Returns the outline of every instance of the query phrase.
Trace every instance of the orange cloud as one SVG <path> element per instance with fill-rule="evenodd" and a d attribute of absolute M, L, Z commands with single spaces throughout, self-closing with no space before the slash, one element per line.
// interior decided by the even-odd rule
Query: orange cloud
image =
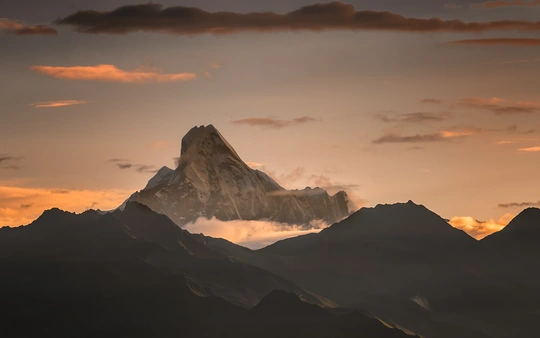
<path fill-rule="evenodd" d="M 20 35 L 57 35 L 57 31 L 50 27 L 43 25 L 27 25 L 20 22 L 3 18 L 0 18 L 0 31 L 3 31 L 9 34 Z"/>
<path fill-rule="evenodd" d="M 316 119 L 308 116 L 304 116 L 290 120 L 284 120 L 273 118 L 249 118 L 238 120 L 232 121 L 233 124 L 239 125 L 243 125 L 257 127 L 266 127 L 270 128 L 279 129 L 286 127 L 300 125 L 312 122 L 319 121 Z"/>
<path fill-rule="evenodd" d="M 531 147 L 518 149 L 519 151 L 526 152 L 540 152 L 540 146 L 534 146 L 536 147 Z"/>
<path fill-rule="evenodd" d="M 193 73 L 183 73 L 167 74 L 161 73 L 154 69 L 147 69 L 141 68 L 130 71 L 120 69 L 113 65 L 104 64 L 93 66 L 80 66 L 66 67 L 44 66 L 32 66 L 31 70 L 59 79 L 72 80 L 88 80 L 112 82 L 131 83 L 158 83 L 193 80 L 197 78 L 197 75 Z"/>
<path fill-rule="evenodd" d="M 494 0 L 492 1 L 488 1 L 481 3 L 472 4 L 471 7 L 475 8 L 479 8 L 490 9 L 504 7 L 532 7 L 540 5 L 540 0 L 507 0 L 509 1 L 503 0 Z"/>
<path fill-rule="evenodd" d="M 497 232 L 501 230 L 513 219 L 514 215 L 510 214 L 505 214 L 505 215 L 498 220 L 499 221 L 492 220 L 484 222 L 476 220 L 472 217 L 453 217 L 449 222 L 449 224 L 456 228 L 464 231 L 473 237 L 479 240 L 493 233 Z"/>
<path fill-rule="evenodd" d="M 514 103 L 509 102 L 508 100 L 494 97 L 495 98 L 487 98 L 469 97 L 461 100 L 460 105 L 466 107 L 478 109 L 491 111 L 498 115 L 523 114 L 527 114 L 540 112 L 540 104 L 532 102 L 523 101 Z"/>
<path fill-rule="evenodd" d="M 28 188 L 22 187 L 0 185 L 0 226 L 16 226 L 28 224 L 34 220 L 45 210 L 55 207 L 68 211 L 75 212 L 81 212 L 90 208 L 99 208 L 103 210 L 109 210 L 118 207 L 129 196 L 131 192 L 117 189 L 109 190 L 85 190 L 63 189 Z"/>
<path fill-rule="evenodd" d="M 474 39 L 460 40 L 449 42 L 449 44 L 462 45 L 498 45 L 521 46 L 540 46 L 540 39 L 528 38 L 489 38 L 487 39 Z"/>
<path fill-rule="evenodd" d="M 79 105 L 88 103 L 86 101 L 72 100 L 60 100 L 62 101 L 57 101 L 39 102 L 31 104 L 31 106 L 33 106 L 36 108 L 52 108 L 69 106 L 74 105 Z"/>
<path fill-rule="evenodd" d="M 404 136 L 394 132 L 387 133 L 381 137 L 372 141 L 373 144 L 402 143 L 428 143 L 448 141 L 454 138 L 460 138 L 474 135 L 487 131 L 480 128 L 472 128 L 454 127 L 447 130 L 442 130 L 436 133 L 408 135 Z"/>

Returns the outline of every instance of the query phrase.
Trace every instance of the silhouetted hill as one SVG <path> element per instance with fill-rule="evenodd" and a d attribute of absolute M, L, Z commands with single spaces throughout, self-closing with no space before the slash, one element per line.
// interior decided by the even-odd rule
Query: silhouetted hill
<path fill-rule="evenodd" d="M 78 215 L 55 209 L 44 212 L 42 216 L 28 226 L 0 229 L 0 289 L 2 328 L 2 337 L 219 337 L 296 337 L 300 336 L 333 337 L 331 328 L 341 328 L 340 319 L 317 305 L 305 303 L 296 295 L 273 289 L 286 289 L 301 295 L 302 299 L 320 303 L 320 299 L 278 276 L 245 263 L 238 262 L 208 247 L 164 217 L 137 203 L 128 203 L 124 210 L 102 215 L 92 210 Z M 339 337 L 355 337 L 365 334 L 371 326 L 358 325 L 347 329 L 348 333 Z M 404 337 L 397 331 L 384 328 L 376 338 Z M 261 301 L 252 311 L 232 304 L 224 299 L 245 304 L 254 300 Z"/>
<path fill-rule="evenodd" d="M 232 255 L 292 280 L 303 287 L 330 299 L 340 305 L 366 310 L 376 316 L 430 337 L 487 337 L 474 328 L 478 323 L 467 320 L 472 314 L 490 307 L 493 300 L 492 292 L 501 292 L 501 288 L 486 275 L 474 273 L 467 256 L 476 251 L 478 242 L 465 233 L 452 227 L 443 219 L 423 206 L 410 202 L 391 205 L 379 205 L 374 208 L 363 208 L 344 220 L 318 233 L 284 240 L 254 252 L 242 251 L 228 244 L 209 241 L 214 248 Z"/>

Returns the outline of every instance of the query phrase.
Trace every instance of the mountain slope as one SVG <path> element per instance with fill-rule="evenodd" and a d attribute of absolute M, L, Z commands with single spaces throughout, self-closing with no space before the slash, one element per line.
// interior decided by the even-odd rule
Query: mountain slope
<path fill-rule="evenodd" d="M 336 302 L 341 305 L 365 310 L 386 321 L 406 327 L 427 337 L 443 338 L 464 337 L 490 337 L 477 329 L 483 327 L 474 319 L 469 322 L 468 318 L 482 317 L 481 313 L 489 307 L 486 302 L 491 302 L 495 293 L 505 297 L 503 290 L 486 276 L 474 271 L 472 263 L 466 260 L 477 248 L 479 243 L 465 233 L 452 227 L 443 219 L 423 206 L 410 202 L 392 205 L 380 205 L 374 208 L 363 208 L 346 219 L 316 234 L 307 235 L 281 241 L 257 251 L 246 251 L 216 239 L 206 239 L 208 245 L 224 253 L 232 255 L 292 280 L 299 285 Z"/>
<path fill-rule="evenodd" d="M 166 218 L 137 203 L 127 203 L 125 210 L 102 215 L 92 210 L 78 215 L 55 209 L 47 211 L 30 225 L 18 228 L 0 228 L 0 289 L 2 328 L 2 337 L 168 337 L 176 336 L 189 337 L 296 337 L 300 336 L 333 337 L 334 330 L 346 331 L 338 337 L 355 337 L 365 335 L 375 328 L 378 333 L 370 336 L 376 338 L 406 337 L 402 332 L 387 328 L 375 321 L 357 313 L 357 320 L 350 322 L 306 301 L 321 303 L 317 298 L 286 281 L 261 269 L 233 261 L 224 255 L 209 248 Z M 252 310 L 234 305 L 225 300 L 251 299 L 250 294 L 256 300 L 252 305 L 259 304 Z M 286 288 L 300 296 L 282 291 L 271 291 Z"/>
<path fill-rule="evenodd" d="M 201 217 L 211 218 L 215 217 L 220 220 L 269 220 L 289 224 L 308 225 L 315 220 L 322 220 L 328 223 L 334 223 L 349 215 L 350 201 L 344 191 L 331 196 L 321 188 L 292 191 L 286 190 L 263 172 L 249 168 L 241 159 L 233 148 L 213 125 L 192 128 L 182 140 L 181 153 L 178 166 L 172 173 L 169 168 L 164 168 L 150 181 L 145 189 L 133 195 L 129 200 L 139 202 L 148 206 L 153 210 L 166 215 L 179 225 L 184 225 Z"/>

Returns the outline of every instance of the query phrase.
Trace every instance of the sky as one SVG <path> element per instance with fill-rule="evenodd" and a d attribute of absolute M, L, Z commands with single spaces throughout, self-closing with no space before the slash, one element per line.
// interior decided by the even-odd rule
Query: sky
<path fill-rule="evenodd" d="M 170 1 L 149 4 L 120 0 L 51 0 L 19 0 L 0 3 L 0 69 L 0 225 L 16 226 L 29 223 L 51 206 L 79 213 L 90 208 L 106 210 L 120 205 L 132 192 L 142 189 L 159 167 L 172 166 L 179 153 L 182 136 L 194 126 L 214 124 L 249 165 L 267 172 L 286 188 L 324 187 L 331 191 L 346 189 L 359 207 L 411 200 L 423 204 L 478 239 L 501 228 L 525 207 L 540 206 L 540 94 L 540 1 L 508 1 L 370 0 L 335 3 L 298 0 Z"/>

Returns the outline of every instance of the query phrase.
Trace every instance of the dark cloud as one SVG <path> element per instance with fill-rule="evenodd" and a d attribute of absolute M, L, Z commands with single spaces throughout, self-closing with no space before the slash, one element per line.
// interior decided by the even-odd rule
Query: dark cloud
<path fill-rule="evenodd" d="M 118 163 L 117 166 L 118 168 L 122 170 L 127 169 L 129 169 L 133 167 L 133 165 L 131 164 Z"/>
<path fill-rule="evenodd" d="M 536 202 L 516 202 L 499 204 L 498 207 L 501 208 L 523 208 L 536 207 L 540 207 L 540 201 Z"/>
<path fill-rule="evenodd" d="M 488 38 L 484 39 L 472 39 L 452 41 L 447 44 L 462 45 L 485 45 L 489 46 L 496 45 L 519 46 L 540 46 L 540 39 L 530 38 Z"/>
<path fill-rule="evenodd" d="M 111 11 L 82 10 L 56 21 L 56 24 L 73 26 L 78 32 L 96 34 L 124 34 L 140 31 L 185 35 L 190 35 L 210 33 L 215 34 L 233 33 L 244 31 L 302 31 L 347 30 L 375 30 L 413 32 L 479 32 L 499 30 L 526 31 L 540 30 L 540 22 L 517 20 L 510 20 L 483 22 L 464 22 L 460 20 L 443 20 L 439 18 L 424 19 L 410 18 L 386 11 L 382 12 L 366 10 L 357 11 L 353 5 L 340 2 L 332 2 L 309 5 L 285 14 L 279 14 L 271 12 L 246 13 L 220 12 L 211 13 L 198 8 L 178 6 L 165 8 L 161 5 L 153 3 L 124 6 Z"/>
<path fill-rule="evenodd" d="M 377 139 L 372 141 L 373 144 L 399 143 L 420 143 L 441 142 L 447 140 L 439 133 L 433 133 L 431 134 L 419 134 L 408 136 L 403 136 L 396 134 L 387 134 Z"/>
<path fill-rule="evenodd" d="M 301 117 L 291 120 L 284 120 L 273 118 L 249 118 L 238 120 L 232 121 L 233 124 L 240 125 L 244 125 L 258 127 L 265 127 L 279 129 L 292 126 L 304 124 L 311 122 L 318 121 L 317 119 L 306 116 Z"/>
<path fill-rule="evenodd" d="M 493 1 L 488 1 L 480 3 L 475 3 L 470 6 L 476 8 L 489 9 L 505 7 L 532 7 L 540 5 L 540 0 L 491 0 Z"/>
<path fill-rule="evenodd" d="M 9 34 L 20 35 L 57 35 L 57 31 L 50 27 L 43 25 L 28 25 L 18 21 L 6 19 L 0 19 L 0 30 Z"/>
<path fill-rule="evenodd" d="M 498 115 L 527 114 L 535 113 L 540 112 L 540 104 L 532 102 L 520 102 L 512 103 L 507 100 L 499 98 L 493 98 L 489 99 L 483 98 L 471 97 L 469 98 L 465 98 L 460 101 L 460 105 L 466 107 L 490 111 Z"/>
<path fill-rule="evenodd" d="M 4 155 L 0 154 L 0 169 L 12 170 L 16 170 L 21 169 L 21 167 L 13 164 L 11 162 L 23 160 L 25 158 L 21 156 L 14 156 Z"/>
<path fill-rule="evenodd" d="M 34 205 L 32 204 L 21 204 L 20 207 L 22 209 L 28 209 L 32 207 Z"/>
<path fill-rule="evenodd" d="M 449 113 L 440 113 L 420 112 L 412 113 L 398 114 L 390 112 L 391 113 L 384 113 L 376 114 L 375 118 L 387 123 L 392 122 L 416 123 L 427 122 L 434 122 L 443 121 L 449 118 Z"/>
<path fill-rule="evenodd" d="M 53 194 L 69 194 L 70 192 L 69 190 L 63 189 L 53 189 L 49 191 Z"/>
<path fill-rule="evenodd" d="M 424 99 L 420 101 L 422 102 L 420 103 L 429 104 L 442 104 L 442 100 L 436 99 Z"/>
<path fill-rule="evenodd" d="M 91 205 L 85 208 L 87 210 L 91 210 L 98 206 L 100 204 L 97 202 L 93 202 Z"/>
<path fill-rule="evenodd" d="M 152 165 L 134 164 L 130 163 L 130 161 L 126 159 L 125 159 L 114 158 L 107 161 L 115 164 L 119 169 L 123 170 L 132 169 L 140 173 L 155 173 L 159 170 L 156 166 Z"/>

